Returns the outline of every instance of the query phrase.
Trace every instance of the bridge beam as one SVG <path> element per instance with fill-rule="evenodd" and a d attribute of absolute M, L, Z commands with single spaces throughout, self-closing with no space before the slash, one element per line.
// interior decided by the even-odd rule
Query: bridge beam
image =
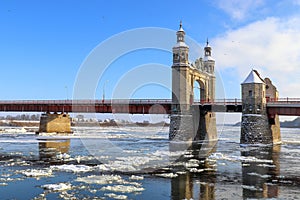
<path fill-rule="evenodd" d="M 69 115 L 70 114 L 63 113 L 59 114 L 55 113 L 51 114 L 52 113 L 44 113 L 46 114 L 42 114 L 40 120 L 39 133 L 71 133 L 71 119 Z"/>

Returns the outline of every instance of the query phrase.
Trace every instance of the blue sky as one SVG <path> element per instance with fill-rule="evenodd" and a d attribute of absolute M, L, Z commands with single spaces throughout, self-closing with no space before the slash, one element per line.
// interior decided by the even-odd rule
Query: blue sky
<path fill-rule="evenodd" d="M 268 76 L 277 87 L 282 97 L 300 97 L 300 86 L 299 82 L 300 68 L 300 1 L 294 0 L 275 1 L 265 0 L 240 1 L 236 0 L 193 0 L 187 1 L 167 0 L 161 1 L 157 0 L 147 1 L 136 0 L 124 1 L 113 0 L 109 1 L 100 0 L 78 1 L 71 0 L 29 1 L 1 0 L 0 5 L 0 45 L 0 65 L 1 69 L 0 78 L 0 99 L 60 99 L 71 98 L 76 80 L 84 62 L 95 48 L 116 35 L 132 29 L 150 27 L 156 27 L 176 31 L 181 19 L 187 35 L 201 45 L 199 53 L 203 54 L 202 49 L 207 38 L 209 38 L 216 64 L 216 69 L 220 77 L 219 82 L 225 89 L 225 98 L 240 98 L 240 84 L 252 68 L 259 70 L 263 77 Z M 102 98 L 104 87 L 106 99 L 115 96 L 113 92 L 118 82 L 125 74 L 139 66 L 151 63 L 155 63 L 167 66 L 172 66 L 172 57 L 170 52 L 154 49 L 142 49 L 144 50 L 130 52 L 113 61 L 105 73 L 100 77 L 94 92 L 96 98 Z M 132 98 L 171 98 L 170 93 L 167 89 L 156 84 L 150 84 L 137 89 L 132 94 Z M 156 38 L 161 42 L 166 38 Z M 113 48 L 123 48 L 116 44 Z"/>

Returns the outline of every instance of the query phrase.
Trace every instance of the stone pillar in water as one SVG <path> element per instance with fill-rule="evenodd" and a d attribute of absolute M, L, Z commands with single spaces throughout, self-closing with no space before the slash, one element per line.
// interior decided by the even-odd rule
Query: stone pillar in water
<path fill-rule="evenodd" d="M 243 105 L 242 112 L 241 133 L 240 144 L 271 144 L 280 142 L 280 127 L 279 120 L 278 116 L 268 116 L 267 109 L 267 98 L 278 98 L 278 92 L 269 79 L 262 80 L 259 74 L 256 70 L 252 70 L 246 79 L 242 84 L 242 107 Z"/>
<path fill-rule="evenodd" d="M 69 115 L 70 114 L 63 113 L 59 114 L 55 113 L 51 114 L 49 113 L 45 113 L 47 114 L 42 114 L 40 120 L 39 133 L 45 132 L 46 133 L 71 133 L 71 119 Z"/>

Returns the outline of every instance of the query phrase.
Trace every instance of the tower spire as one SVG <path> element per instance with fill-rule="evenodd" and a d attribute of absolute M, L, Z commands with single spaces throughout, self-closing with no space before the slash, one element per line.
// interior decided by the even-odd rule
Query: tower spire
<path fill-rule="evenodd" d="M 209 41 L 207 37 L 206 45 L 208 46 L 209 45 Z"/>

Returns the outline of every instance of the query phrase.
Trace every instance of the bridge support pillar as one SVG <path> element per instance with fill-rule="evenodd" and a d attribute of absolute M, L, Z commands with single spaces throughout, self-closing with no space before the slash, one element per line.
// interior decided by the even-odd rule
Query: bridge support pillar
<path fill-rule="evenodd" d="M 70 114 L 63 113 L 59 114 L 55 113 L 51 114 L 49 113 L 45 113 L 47 114 L 42 114 L 40 120 L 39 133 L 45 132 L 46 133 L 54 133 L 52 132 L 59 133 L 71 133 L 71 119 L 69 115 Z"/>
<path fill-rule="evenodd" d="M 188 149 L 195 143 L 204 142 L 208 142 L 217 141 L 217 137 L 216 120 L 215 113 L 211 112 L 205 112 L 200 110 L 198 106 L 192 106 L 189 113 L 175 113 L 171 114 L 170 127 L 169 138 L 171 141 L 171 151 L 180 151 Z"/>
<path fill-rule="evenodd" d="M 280 124 L 278 115 L 272 116 L 268 115 L 266 98 L 278 98 L 278 92 L 276 88 L 268 78 L 262 79 L 259 74 L 256 70 L 252 70 L 246 79 L 242 84 L 242 116 L 241 131 L 240 144 L 267 144 L 280 143 L 281 139 L 280 134 Z"/>
<path fill-rule="evenodd" d="M 272 119 L 270 117 L 269 119 L 267 115 L 261 114 L 243 114 L 242 117 L 241 130 L 241 134 L 240 143 L 243 144 L 267 144 L 280 143 L 281 140 L 280 135 L 280 129 L 279 120 L 278 116 Z"/>

